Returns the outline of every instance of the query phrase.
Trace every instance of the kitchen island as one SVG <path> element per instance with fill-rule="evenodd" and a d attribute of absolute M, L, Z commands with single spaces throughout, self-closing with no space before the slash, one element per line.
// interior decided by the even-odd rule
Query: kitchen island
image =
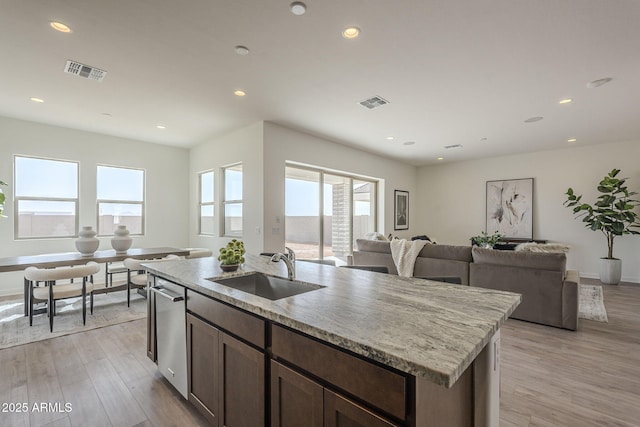
<path fill-rule="evenodd" d="M 219 284 L 215 280 L 261 272 L 271 276 L 287 277 L 287 269 L 283 262 L 274 263 L 267 257 L 249 255 L 242 269 L 234 273 L 223 273 L 213 257 L 148 264 L 151 286 L 167 281 L 184 287 L 186 303 L 188 387 L 187 397 L 215 425 L 233 425 L 228 417 L 255 415 L 259 425 L 288 425 L 284 420 L 297 420 L 290 425 L 399 425 L 414 426 L 445 425 L 497 425 L 499 405 L 499 328 L 521 301 L 518 294 L 422 280 L 298 261 L 296 265 L 297 280 L 323 287 L 308 292 L 274 301 Z M 149 356 L 156 359 L 156 297 L 149 299 Z M 233 400 L 224 397 L 227 392 L 242 397 L 242 410 L 235 410 Z M 235 371 L 236 379 L 229 378 Z"/>

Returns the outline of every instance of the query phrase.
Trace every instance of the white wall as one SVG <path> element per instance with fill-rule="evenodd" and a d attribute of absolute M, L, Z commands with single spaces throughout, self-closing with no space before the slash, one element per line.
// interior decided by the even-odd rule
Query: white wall
<path fill-rule="evenodd" d="M 187 207 L 190 199 L 184 189 L 188 187 L 188 150 L 182 149 L 24 121 L 0 117 L 0 178 L 11 185 L 3 188 L 7 196 L 6 211 L 7 218 L 0 219 L 0 257 L 75 251 L 74 238 L 59 239 L 13 240 L 13 158 L 15 154 L 76 161 L 80 162 L 79 226 L 90 225 L 96 228 L 97 215 L 96 208 L 96 165 L 101 164 L 142 168 L 146 171 L 146 216 L 145 236 L 135 237 L 133 245 L 139 247 L 173 246 L 180 247 L 187 245 L 188 228 Z M 0 294 L 22 293 L 22 273 L 0 273 Z M 109 238 L 101 238 L 100 250 L 111 249 Z"/>
<path fill-rule="evenodd" d="M 417 168 L 409 165 L 358 150 L 307 134 L 280 126 L 266 121 L 264 125 L 264 244 L 264 251 L 283 251 L 285 242 L 285 229 L 284 225 L 285 209 L 284 193 L 285 189 L 285 162 L 290 161 L 371 177 L 385 178 L 379 190 L 384 196 L 384 206 L 379 207 L 378 212 L 380 225 L 379 231 L 386 234 L 390 233 L 406 238 L 417 234 L 421 234 L 422 230 L 419 226 L 416 185 Z M 409 230 L 393 231 L 394 189 L 410 191 Z M 279 233 L 273 233 L 273 228 L 279 228 Z"/>
<path fill-rule="evenodd" d="M 627 182 L 632 190 L 640 191 L 640 142 L 627 142 L 581 147 L 577 146 L 565 149 L 422 167 L 418 170 L 418 194 L 421 230 L 434 237 L 441 243 L 458 244 L 469 244 L 470 237 L 478 234 L 485 229 L 485 181 L 534 177 L 533 238 L 569 244 L 572 248 L 568 255 L 568 267 L 580 271 L 583 277 L 598 277 L 598 259 L 606 255 L 606 240 L 600 232 L 593 232 L 585 228 L 580 220 L 575 220 L 570 209 L 563 207 L 566 189 L 571 186 L 577 193 L 584 194 L 583 201 L 593 203 L 598 195 L 596 188 L 598 182 L 613 168 L 622 169 L 621 175 L 631 179 Z M 614 256 L 623 259 L 623 281 L 640 282 L 640 236 L 624 236 L 615 238 Z"/>
<path fill-rule="evenodd" d="M 219 248 L 225 246 L 230 238 L 221 237 L 223 230 L 223 210 L 219 203 L 222 199 L 224 190 L 221 168 L 239 162 L 243 163 L 243 234 L 242 239 L 248 252 L 255 253 L 261 252 L 263 247 L 262 234 L 263 202 L 262 180 L 263 176 L 263 122 L 259 122 L 222 136 L 208 140 L 191 149 L 190 159 L 189 185 L 191 198 L 190 209 L 190 246 L 210 248 L 216 255 Z M 198 236 L 198 173 L 208 170 L 214 170 L 215 199 L 216 203 L 214 209 L 216 220 L 215 236 Z M 260 233 L 256 232 L 256 227 L 260 227 Z"/>

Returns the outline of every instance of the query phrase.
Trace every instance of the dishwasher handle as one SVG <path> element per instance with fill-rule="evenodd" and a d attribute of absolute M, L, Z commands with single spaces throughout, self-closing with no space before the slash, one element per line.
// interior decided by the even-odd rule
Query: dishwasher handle
<path fill-rule="evenodd" d="M 184 300 L 184 296 L 175 294 L 165 289 L 160 286 L 154 286 L 149 289 L 157 295 L 158 295 L 170 300 L 172 302 L 177 302 L 182 301 Z"/>

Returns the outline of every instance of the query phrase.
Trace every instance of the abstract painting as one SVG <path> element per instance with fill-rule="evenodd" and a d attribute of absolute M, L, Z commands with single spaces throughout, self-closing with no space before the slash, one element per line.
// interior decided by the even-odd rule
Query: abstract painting
<path fill-rule="evenodd" d="M 533 203 L 533 178 L 526 178 L 497 181 L 487 181 L 486 186 L 486 233 L 491 234 L 497 231 L 506 238 L 522 238 L 533 239 L 533 231 L 532 215 Z"/>

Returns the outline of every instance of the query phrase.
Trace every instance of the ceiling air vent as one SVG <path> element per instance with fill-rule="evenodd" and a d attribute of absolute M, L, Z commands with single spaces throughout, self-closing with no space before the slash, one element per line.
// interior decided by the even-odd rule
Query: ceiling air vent
<path fill-rule="evenodd" d="M 460 144 L 452 144 L 454 145 L 449 145 L 443 147 L 446 149 L 460 148 L 464 147 Z"/>
<path fill-rule="evenodd" d="M 369 109 L 373 109 L 389 103 L 390 102 L 384 99 L 379 96 L 374 96 L 370 98 L 363 101 L 359 102 L 359 104 Z"/>
<path fill-rule="evenodd" d="M 73 74 L 80 77 L 86 78 L 100 82 L 103 80 L 107 72 L 103 70 L 80 63 L 76 61 L 68 60 L 64 69 L 64 72 L 68 73 Z"/>

